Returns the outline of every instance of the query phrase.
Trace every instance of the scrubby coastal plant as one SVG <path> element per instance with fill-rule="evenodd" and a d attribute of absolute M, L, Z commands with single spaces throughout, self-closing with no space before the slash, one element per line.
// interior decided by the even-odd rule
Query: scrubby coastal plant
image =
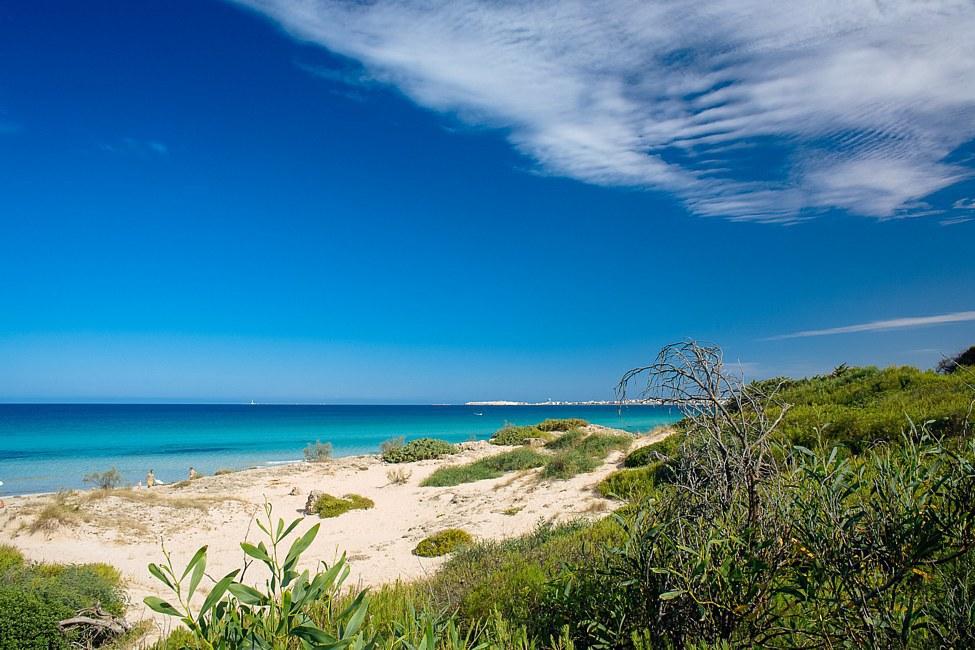
<path fill-rule="evenodd" d="M 269 545 L 262 541 L 257 546 L 244 542 L 240 547 L 249 559 L 242 569 L 234 570 L 215 582 L 198 608 L 190 604 L 206 573 L 207 546 L 201 547 L 182 571 L 175 569 L 168 554 L 164 551 L 165 562 L 161 565 L 149 564 L 149 572 L 170 591 L 173 599 L 168 601 L 158 597 L 147 597 L 144 602 L 156 612 L 178 619 L 188 630 L 191 640 L 185 647 L 209 650 L 235 650 L 241 648 L 265 648 L 269 650 L 284 650 L 298 646 L 309 648 L 346 648 L 357 642 L 359 648 L 367 646 L 359 633 L 367 611 L 366 592 L 360 591 L 343 610 L 334 610 L 328 605 L 338 600 L 342 586 L 349 573 L 344 556 L 331 566 L 322 564 L 322 571 L 313 575 L 308 571 L 299 572 L 297 568 L 301 557 L 319 533 L 319 523 L 313 526 L 285 549 L 285 542 L 303 520 L 297 519 L 286 525 L 284 520 L 273 521 L 271 505 L 265 504 L 264 517 L 256 522 L 268 539 Z M 248 570 L 255 559 L 266 568 L 268 576 L 263 589 L 258 589 L 245 582 Z M 321 612 L 323 608 L 328 614 L 328 626 L 317 625 L 310 614 L 314 611 Z"/>
<path fill-rule="evenodd" d="M 488 441 L 492 444 L 506 446 L 514 446 L 523 445 L 534 439 L 543 440 L 547 440 L 551 438 L 549 434 L 541 430 L 535 426 L 517 426 L 508 424 L 496 431 Z"/>
<path fill-rule="evenodd" d="M 533 449 L 521 448 L 484 458 L 464 465 L 453 465 L 439 468 L 421 482 L 421 486 L 442 487 L 488 479 L 497 478 L 508 472 L 530 469 L 540 467 L 546 463 L 546 457 Z"/>
<path fill-rule="evenodd" d="M 427 438 L 419 438 L 404 444 L 387 446 L 382 453 L 382 460 L 388 463 L 401 463 L 440 458 L 457 452 L 456 446 L 439 439 Z"/>
<path fill-rule="evenodd" d="M 120 616 L 124 613 L 125 602 L 119 573 L 113 568 L 103 564 L 67 565 L 28 562 L 19 551 L 10 546 L 0 545 L 0 648 L 21 649 L 65 649 L 73 647 L 84 647 L 85 638 L 80 631 L 63 632 L 59 625 L 60 621 L 72 618 L 82 611 L 96 606 L 112 615 Z"/>
<path fill-rule="evenodd" d="M 333 450 L 331 443 L 323 443 L 317 439 L 314 443 L 310 443 L 304 448 L 303 452 L 304 458 L 306 462 L 326 462 L 331 459 Z"/>
<path fill-rule="evenodd" d="M 633 439 L 630 435 L 610 434 L 587 434 L 582 429 L 573 429 L 545 446 L 556 451 L 546 463 L 541 475 L 547 479 L 567 479 L 582 473 L 591 472 L 599 467 L 612 450 L 624 450 L 631 445 Z"/>
<path fill-rule="evenodd" d="M 385 473 L 390 484 L 402 485 L 407 484 L 412 475 L 412 472 L 403 468 L 391 468 Z"/>
<path fill-rule="evenodd" d="M 420 541 L 417 546 L 413 549 L 413 554 L 422 557 L 438 557 L 451 553 L 464 546 L 471 544 L 474 541 L 470 534 L 463 530 L 459 529 L 447 529 L 438 532 Z"/>
<path fill-rule="evenodd" d="M 371 499 L 355 494 L 348 494 L 341 498 L 326 494 L 322 494 L 312 504 L 311 511 L 316 514 L 321 518 L 333 518 L 352 510 L 373 508 L 375 504 Z"/>
<path fill-rule="evenodd" d="M 577 418 L 565 418 L 561 419 L 547 419 L 535 426 L 540 430 L 546 432 L 563 432 L 573 429 L 587 426 L 589 422 L 583 419 Z"/>
<path fill-rule="evenodd" d="M 93 472 L 84 476 L 83 481 L 99 489 L 106 490 L 110 490 L 119 487 L 122 483 L 122 476 L 117 468 L 113 467 L 103 472 Z"/>

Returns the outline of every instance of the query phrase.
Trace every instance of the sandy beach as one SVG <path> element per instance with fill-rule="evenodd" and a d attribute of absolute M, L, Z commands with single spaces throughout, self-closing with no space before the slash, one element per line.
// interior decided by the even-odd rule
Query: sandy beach
<path fill-rule="evenodd" d="M 420 487 L 420 482 L 441 466 L 465 463 L 510 449 L 482 441 L 460 444 L 460 453 L 441 459 L 389 465 L 376 456 L 346 457 L 320 463 L 302 463 L 246 470 L 172 485 L 101 492 L 91 491 L 10 498 L 0 513 L 0 542 L 14 545 L 32 560 L 66 563 L 105 562 L 118 568 L 124 574 L 131 603 L 127 617 L 133 621 L 150 616 L 142 597 L 163 592 L 146 570 L 147 563 L 161 561 L 163 543 L 180 568 L 202 544 L 209 545 L 208 574 L 219 577 L 242 564 L 241 540 L 259 540 L 262 534 L 252 522 L 266 501 L 273 506 L 275 518 L 293 519 L 302 515 L 309 492 L 315 489 L 338 496 L 353 492 L 373 500 L 376 506 L 328 519 L 309 516 L 299 525 L 299 532 L 319 522 L 322 530 L 304 558 L 309 567 L 346 553 L 351 567 L 350 584 L 375 585 L 402 579 L 416 579 L 436 570 L 446 558 L 419 558 L 410 552 L 421 539 L 444 528 L 461 527 L 479 539 L 496 539 L 523 534 L 541 523 L 604 515 L 618 504 L 597 494 L 595 484 L 618 467 L 624 452 L 613 452 L 597 470 L 565 480 L 540 480 L 537 469 L 451 487 Z M 62 517 L 31 531 L 46 507 L 58 512 Z M 631 449 L 665 437 L 666 431 L 635 437 Z M 409 479 L 403 484 L 392 483 L 388 474 L 393 468 L 408 473 Z M 591 425 L 592 431 L 617 431 Z"/>

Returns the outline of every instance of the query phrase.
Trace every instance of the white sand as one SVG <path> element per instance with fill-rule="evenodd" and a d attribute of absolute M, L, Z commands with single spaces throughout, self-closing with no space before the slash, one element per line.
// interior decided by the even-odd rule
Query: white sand
<path fill-rule="evenodd" d="M 131 601 L 128 618 L 135 621 L 150 615 L 141 600 L 147 595 L 165 595 L 165 588 L 148 575 L 146 564 L 162 560 L 161 543 L 169 550 L 177 567 L 182 568 L 199 546 L 209 545 L 207 574 L 217 578 L 242 565 L 243 554 L 238 546 L 245 538 L 257 542 L 264 536 L 252 522 L 266 500 L 273 506 L 275 518 L 293 519 L 300 516 L 310 490 L 319 490 L 338 496 L 353 492 L 374 500 L 375 508 L 348 512 L 336 518 L 307 517 L 297 528 L 299 534 L 318 522 L 322 527 L 316 540 L 304 557 L 309 568 L 321 560 L 330 562 L 344 551 L 351 562 L 351 584 L 374 585 L 401 579 L 415 579 L 434 572 L 446 558 L 419 558 L 410 552 L 421 539 L 443 528 L 460 527 L 481 539 L 498 539 L 528 532 L 540 523 L 603 515 L 618 504 L 600 497 L 594 488 L 599 481 L 618 467 L 623 454 L 616 451 L 598 470 L 563 481 L 540 481 L 537 470 L 446 488 L 420 487 L 419 483 L 440 466 L 468 462 L 509 449 L 480 442 L 462 444 L 462 452 L 444 459 L 394 465 L 385 464 L 376 456 L 347 457 L 324 463 L 305 463 L 248 470 L 221 476 L 203 477 L 183 487 L 172 485 L 133 489 L 136 499 L 116 496 L 89 500 L 90 493 L 78 493 L 72 500 L 84 501 L 76 521 L 31 533 L 27 528 L 53 496 L 12 497 L 0 512 L 0 542 L 17 546 L 31 560 L 67 563 L 106 562 L 123 572 Z M 412 473 L 406 485 L 391 484 L 386 473 L 395 468 Z M 633 447 L 648 444 L 668 434 L 656 431 L 653 436 L 636 437 Z M 138 498 L 147 495 L 154 503 Z"/>

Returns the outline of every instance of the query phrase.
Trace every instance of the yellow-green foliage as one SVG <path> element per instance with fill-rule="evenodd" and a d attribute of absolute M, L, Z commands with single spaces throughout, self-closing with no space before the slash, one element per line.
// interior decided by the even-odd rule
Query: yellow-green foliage
<path fill-rule="evenodd" d="M 566 418 L 562 419 L 547 419 L 537 425 L 538 430 L 549 432 L 558 431 L 562 432 L 577 428 L 586 426 L 589 424 L 586 420 L 578 418 Z"/>
<path fill-rule="evenodd" d="M 662 440 L 639 448 L 628 454 L 624 460 L 624 466 L 631 468 L 647 465 L 660 460 L 666 460 L 675 457 L 678 453 L 684 438 L 683 433 L 672 433 Z"/>
<path fill-rule="evenodd" d="M 114 568 L 104 564 L 64 565 L 27 562 L 19 552 L 8 546 L 0 546 L 0 648 L 29 649 L 68 648 L 73 639 L 62 634 L 57 627 L 57 621 L 74 616 L 79 610 L 97 605 L 120 616 L 125 607 L 120 575 Z"/>
<path fill-rule="evenodd" d="M 348 494 L 341 498 L 326 494 L 321 494 L 314 503 L 312 507 L 313 512 L 322 518 L 332 518 L 337 517 L 351 510 L 362 509 L 371 509 L 375 504 L 371 499 L 355 494 Z"/>
<path fill-rule="evenodd" d="M 531 448 L 521 448 L 484 458 L 464 465 L 456 465 L 439 468 L 423 481 L 420 485 L 438 487 L 451 486 L 486 479 L 497 478 L 508 472 L 540 467 L 546 463 L 546 457 Z"/>
<path fill-rule="evenodd" d="M 422 540 L 413 550 L 413 554 L 422 557 L 439 557 L 453 552 L 462 547 L 470 544 L 473 540 L 470 534 L 463 530 L 459 529 L 447 529 L 436 533 Z"/>
<path fill-rule="evenodd" d="M 779 400 L 792 405 L 778 431 L 792 442 L 810 447 L 815 445 L 820 434 L 828 444 L 844 444 L 857 453 L 877 440 L 899 440 L 901 433 L 909 427 L 909 419 L 918 425 L 928 422 L 927 429 L 936 434 L 956 435 L 961 433 L 972 402 L 973 377 L 965 372 L 944 375 L 909 367 L 892 367 L 880 370 L 874 367 L 851 368 L 839 367 L 833 374 L 798 380 L 788 380 L 778 395 Z M 776 380 L 761 382 L 766 388 Z"/>
<path fill-rule="evenodd" d="M 430 438 L 421 438 L 405 443 L 401 443 L 402 438 L 391 440 L 383 443 L 382 459 L 389 463 L 401 463 L 440 458 L 457 452 L 456 446 L 442 440 Z"/>
<path fill-rule="evenodd" d="M 664 461 L 657 461 L 647 465 L 634 468 L 627 468 L 615 471 L 600 482 L 597 487 L 600 494 L 605 497 L 626 500 L 636 500 L 650 495 L 655 492 L 662 475 L 666 475 L 668 469 Z"/>
<path fill-rule="evenodd" d="M 549 433 L 544 432 L 535 426 L 523 426 L 507 425 L 494 433 L 489 442 L 498 445 L 512 446 L 523 445 L 532 439 L 538 439 L 547 440 L 552 437 Z"/>
<path fill-rule="evenodd" d="M 500 541 L 482 541 L 469 546 L 456 554 L 424 585 L 424 590 L 434 598 L 432 605 L 439 609 L 457 610 L 465 621 L 485 620 L 495 608 L 514 625 L 527 625 L 530 629 L 538 630 L 545 624 L 541 619 L 547 615 L 542 606 L 552 582 L 566 564 L 589 564 L 606 548 L 623 541 L 623 531 L 614 519 L 608 518 L 593 524 L 578 522 L 555 525 L 541 525 L 530 534 Z"/>

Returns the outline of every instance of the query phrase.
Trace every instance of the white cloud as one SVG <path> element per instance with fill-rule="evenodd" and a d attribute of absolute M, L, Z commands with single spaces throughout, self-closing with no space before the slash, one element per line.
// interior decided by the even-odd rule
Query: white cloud
<path fill-rule="evenodd" d="M 893 330 L 951 323 L 975 321 L 975 311 L 965 311 L 937 315 L 918 317 L 907 317 L 825 329 L 803 331 L 771 337 L 763 340 L 778 340 L 855 333 Z"/>
<path fill-rule="evenodd" d="M 151 156 L 164 156 L 168 154 L 169 150 L 168 146 L 164 143 L 156 140 L 145 140 L 126 137 L 117 143 L 113 144 L 109 144 L 103 143 L 98 146 L 104 151 L 142 157 Z"/>
<path fill-rule="evenodd" d="M 975 199 L 969 198 L 964 198 L 956 201 L 953 205 L 953 209 L 971 210 L 975 210 Z"/>
<path fill-rule="evenodd" d="M 803 3 L 738 0 L 648 2 L 644 0 L 537 0 L 531 3 L 411 0 L 235 0 L 273 18 L 293 35 L 363 63 L 370 77 L 396 86 L 419 104 L 474 123 L 505 128 L 513 145 L 537 162 L 541 171 L 599 184 L 637 187 L 677 193 L 695 214 L 752 220 L 789 222 L 833 207 L 876 217 L 894 217 L 907 204 L 970 176 L 970 169 L 947 161 L 948 154 L 975 136 L 975 62 L 971 42 L 975 27 L 975 4 L 964 0 L 811 0 Z M 771 142 L 778 156 L 763 164 L 762 153 Z"/>

